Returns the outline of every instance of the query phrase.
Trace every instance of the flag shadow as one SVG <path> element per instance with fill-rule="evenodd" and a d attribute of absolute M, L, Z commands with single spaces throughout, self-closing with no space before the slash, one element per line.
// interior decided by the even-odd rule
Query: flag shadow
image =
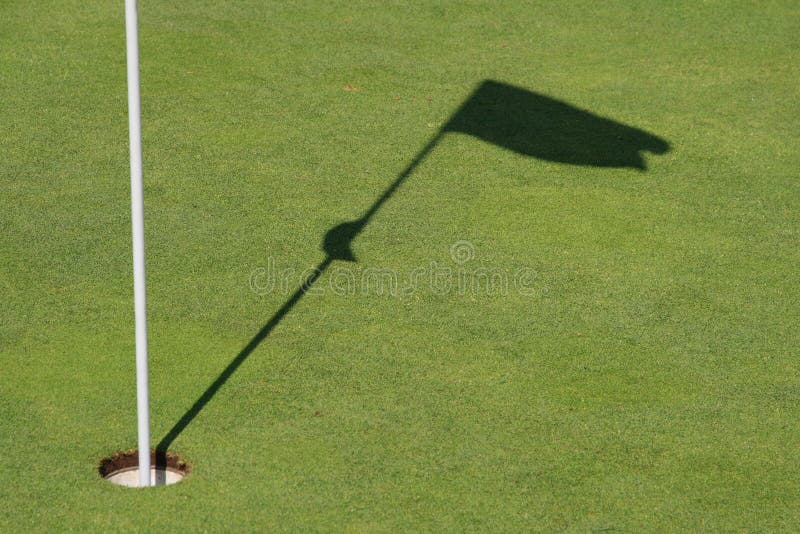
<path fill-rule="evenodd" d="M 630 168 L 645 171 L 647 167 L 641 152 L 663 154 L 670 150 L 670 144 L 658 136 L 575 107 L 567 103 L 501 82 L 487 80 L 482 82 L 360 218 L 339 224 L 326 232 L 321 246 L 326 258 L 316 267 L 303 283 L 251 339 L 161 440 L 156 447 L 156 465 L 165 465 L 166 451 L 249 356 L 284 318 L 334 261 L 357 261 L 351 244 L 384 203 L 389 199 L 435 147 L 446 133 L 466 134 L 516 153 L 547 161 L 584 166 Z"/>

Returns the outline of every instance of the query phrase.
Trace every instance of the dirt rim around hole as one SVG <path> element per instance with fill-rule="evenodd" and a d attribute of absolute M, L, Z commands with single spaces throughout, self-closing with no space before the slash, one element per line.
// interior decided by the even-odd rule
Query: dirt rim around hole
<path fill-rule="evenodd" d="M 132 449 L 124 451 L 119 451 L 109 456 L 102 459 L 98 467 L 98 471 L 101 477 L 105 478 L 113 473 L 126 468 L 138 467 L 139 463 L 138 458 L 138 449 Z M 179 472 L 185 478 L 191 470 L 189 462 L 178 454 L 168 451 L 161 451 L 151 450 L 150 456 L 151 466 L 157 469 L 165 469 Z"/>

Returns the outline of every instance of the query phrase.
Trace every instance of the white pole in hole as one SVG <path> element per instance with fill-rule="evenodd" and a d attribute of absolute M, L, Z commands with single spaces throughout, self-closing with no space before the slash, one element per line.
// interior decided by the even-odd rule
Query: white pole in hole
<path fill-rule="evenodd" d="M 134 284 L 137 400 L 139 470 L 139 487 L 150 487 L 150 456 L 148 366 L 147 346 L 144 226 L 142 162 L 139 74 L 137 0 L 125 0 L 126 16 L 127 70 L 131 186 L 132 231 Z"/>

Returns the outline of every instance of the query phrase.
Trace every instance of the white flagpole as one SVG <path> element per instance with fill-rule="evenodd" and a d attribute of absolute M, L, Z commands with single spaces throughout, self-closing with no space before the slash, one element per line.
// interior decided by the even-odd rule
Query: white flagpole
<path fill-rule="evenodd" d="M 126 17 L 127 68 L 131 187 L 132 231 L 134 284 L 137 402 L 139 473 L 139 487 L 150 486 L 150 454 L 148 368 L 146 316 L 146 303 L 143 190 L 139 74 L 137 0 L 125 0 Z"/>

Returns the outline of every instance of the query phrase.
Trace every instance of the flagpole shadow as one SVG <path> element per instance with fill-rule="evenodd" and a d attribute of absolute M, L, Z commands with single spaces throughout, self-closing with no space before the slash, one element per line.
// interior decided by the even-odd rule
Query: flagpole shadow
<path fill-rule="evenodd" d="M 355 262 L 356 258 L 352 251 L 352 242 L 380 208 L 394 193 L 431 151 L 441 138 L 443 132 L 439 132 L 426 145 L 359 219 L 337 225 L 328 231 L 323 238 L 322 248 L 326 255 L 325 259 L 315 267 L 301 285 L 252 338 L 167 433 L 156 446 L 156 466 L 166 466 L 166 452 L 174 441 L 197 416 L 234 373 L 302 298 L 335 260 Z"/>
<path fill-rule="evenodd" d="M 326 270 L 333 259 L 329 256 L 316 267 L 303 283 L 255 335 L 202 394 L 156 446 L 156 466 L 166 466 L 166 452 L 171 444 L 194 419 L 255 349 L 274 329 Z"/>
<path fill-rule="evenodd" d="M 339 224 L 327 231 L 321 243 L 325 258 L 253 337 L 167 433 L 156 447 L 156 466 L 166 466 L 166 451 L 253 352 L 270 334 L 326 271 L 333 261 L 357 261 L 351 244 L 381 207 L 400 187 L 448 132 L 465 134 L 517 153 L 542 160 L 583 166 L 632 168 L 642 171 L 647 169 L 641 151 L 663 154 L 671 148 L 668 142 L 654 135 L 600 116 L 546 96 L 496 81 L 486 80 L 481 83 L 364 213 L 360 218 Z"/>

